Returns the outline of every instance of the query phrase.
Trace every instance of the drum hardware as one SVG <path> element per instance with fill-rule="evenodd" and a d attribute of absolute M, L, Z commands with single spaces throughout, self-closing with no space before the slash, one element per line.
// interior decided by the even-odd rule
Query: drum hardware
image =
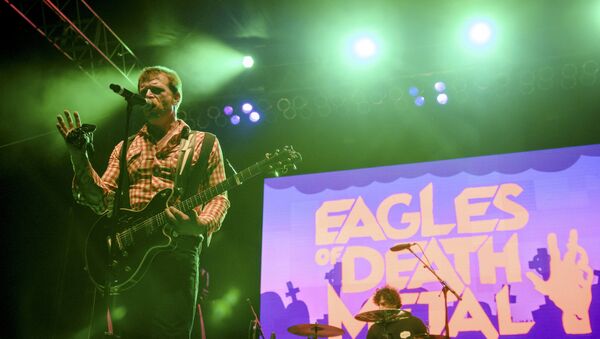
<path fill-rule="evenodd" d="M 315 339 L 319 337 L 330 337 L 339 336 L 345 333 L 343 329 L 337 327 L 324 324 L 301 324 L 292 326 L 288 328 L 288 332 L 300 336 L 310 337 Z"/>
<path fill-rule="evenodd" d="M 399 309 L 378 309 L 376 310 L 368 311 L 357 314 L 354 318 L 357 320 L 367 322 L 373 322 L 386 321 L 398 319 L 405 318 L 410 316 L 410 312 Z"/>

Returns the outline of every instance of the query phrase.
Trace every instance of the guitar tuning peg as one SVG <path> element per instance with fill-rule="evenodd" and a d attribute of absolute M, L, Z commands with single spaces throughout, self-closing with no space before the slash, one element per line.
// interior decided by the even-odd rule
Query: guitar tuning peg
<path fill-rule="evenodd" d="M 278 171 L 274 171 L 274 173 L 273 173 L 275 177 L 279 177 L 280 175 Z"/>
<path fill-rule="evenodd" d="M 265 153 L 265 157 L 268 159 L 271 158 L 272 154 L 271 156 L 271 153 Z"/>

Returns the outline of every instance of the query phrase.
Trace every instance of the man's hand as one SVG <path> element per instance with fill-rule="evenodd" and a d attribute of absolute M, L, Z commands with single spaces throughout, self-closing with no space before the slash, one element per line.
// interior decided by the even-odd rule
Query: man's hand
<path fill-rule="evenodd" d="M 81 127 L 80 117 L 78 112 L 73 112 L 73 116 L 75 120 L 75 125 L 68 110 L 64 110 L 64 114 L 66 119 L 66 123 L 62 116 L 60 115 L 57 116 L 57 123 L 56 125 L 59 132 L 63 137 L 66 141 L 68 134 L 75 129 Z"/>
<path fill-rule="evenodd" d="M 60 115 L 57 116 L 57 121 L 56 126 L 59 132 L 66 142 L 68 149 L 72 157 L 78 160 L 80 160 L 86 157 L 86 151 L 91 143 L 91 133 L 85 133 L 88 131 L 81 127 L 86 125 L 82 125 L 80 119 L 78 112 L 73 112 L 74 123 L 69 111 L 65 109 L 64 113 L 65 119 Z"/>
<path fill-rule="evenodd" d="M 536 290 L 550 298 L 563 312 L 563 326 L 567 334 L 582 334 L 591 333 L 589 310 L 592 298 L 591 289 L 594 275 L 589 265 L 587 253 L 584 248 L 578 245 L 578 235 L 577 230 L 571 229 L 567 246 L 567 251 L 562 259 L 558 245 L 556 234 L 550 233 L 547 238 L 550 261 L 550 274 L 549 279 L 545 281 L 532 272 L 526 272 L 527 276 L 532 282 Z"/>
<path fill-rule="evenodd" d="M 188 214 L 184 213 L 178 209 L 170 205 L 165 211 L 168 220 L 172 227 L 178 234 L 185 235 L 198 235 L 203 233 L 209 227 L 210 223 L 210 218 L 203 216 L 198 216 L 197 212 L 193 210 Z"/>

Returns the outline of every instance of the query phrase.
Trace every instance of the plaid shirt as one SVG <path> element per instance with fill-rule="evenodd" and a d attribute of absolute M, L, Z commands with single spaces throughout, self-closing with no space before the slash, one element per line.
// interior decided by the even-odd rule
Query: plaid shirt
<path fill-rule="evenodd" d="M 142 210 L 159 191 L 174 187 L 175 172 L 177 167 L 182 132 L 190 127 L 181 120 L 176 120 L 163 138 L 155 144 L 150 139 L 146 125 L 142 128 L 131 142 L 127 154 L 127 160 L 130 185 L 129 189 L 130 205 L 133 210 Z M 93 180 L 93 187 L 80 183 L 76 176 L 73 182 L 73 194 L 76 202 L 89 207 L 98 215 L 112 210 L 115 192 L 120 171 L 119 166 L 119 159 L 122 146 L 122 141 L 114 148 L 110 157 L 106 171 L 101 177 L 90 167 L 88 171 Z M 208 217 L 212 220 L 207 233 L 211 234 L 219 229 L 228 209 L 230 204 L 226 192 L 215 197 L 204 206 L 198 206 L 194 209 L 200 215 Z M 225 180 L 225 173 L 222 153 L 219 142 L 216 138 L 208 160 L 208 186 L 211 187 Z M 197 137 L 198 141 L 194 150 L 192 165 L 198 160 L 205 134 L 201 132 Z M 85 194 L 99 188 L 103 191 L 103 197 L 99 199 L 92 194 Z M 199 187 L 199 192 L 209 187 Z"/>

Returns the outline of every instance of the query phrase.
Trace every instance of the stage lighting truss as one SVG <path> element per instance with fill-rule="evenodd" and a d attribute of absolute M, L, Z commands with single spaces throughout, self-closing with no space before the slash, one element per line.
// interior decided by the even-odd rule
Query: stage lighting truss
<path fill-rule="evenodd" d="M 600 60 L 588 59 L 576 63 L 572 62 L 562 64 L 515 67 L 511 69 L 480 70 L 476 69 L 438 74 L 429 73 L 425 75 L 405 77 L 396 83 L 390 83 L 367 86 L 328 88 L 318 87 L 275 91 L 272 95 L 264 94 L 258 95 L 250 100 L 261 115 L 258 124 L 269 124 L 329 118 L 358 119 L 366 118 L 375 119 L 391 115 L 415 114 L 425 114 L 440 110 L 447 110 L 446 106 L 456 107 L 478 98 L 503 98 L 513 96 L 525 96 L 557 90 L 573 90 L 580 86 L 599 86 Z M 234 106 L 229 98 L 191 111 L 186 117 L 198 128 L 215 127 L 233 127 L 228 116 L 223 112 L 223 108 L 228 105 Z M 244 122 L 249 119 L 249 114 L 245 114 L 237 107 L 238 114 L 246 126 L 254 125 Z M 416 106 L 415 101 L 418 96 L 423 96 L 423 107 Z M 438 102 L 440 93 L 446 95 L 447 105 Z M 444 82 L 443 91 L 434 85 L 440 81 Z M 418 89 L 414 96 L 410 91 L 411 86 Z M 245 102 L 240 98 L 239 103 Z"/>
<path fill-rule="evenodd" d="M 96 81 L 96 71 L 101 67 L 108 65 L 112 67 L 118 72 L 132 85 L 136 86 L 137 82 L 131 79 L 132 72 L 137 71 L 138 60 L 132 51 L 84 0 L 61 1 L 41 0 L 28 1 L 24 0 L 5 0 L 14 11 L 18 14 L 31 26 L 43 36 L 60 52 L 93 80 Z"/>

